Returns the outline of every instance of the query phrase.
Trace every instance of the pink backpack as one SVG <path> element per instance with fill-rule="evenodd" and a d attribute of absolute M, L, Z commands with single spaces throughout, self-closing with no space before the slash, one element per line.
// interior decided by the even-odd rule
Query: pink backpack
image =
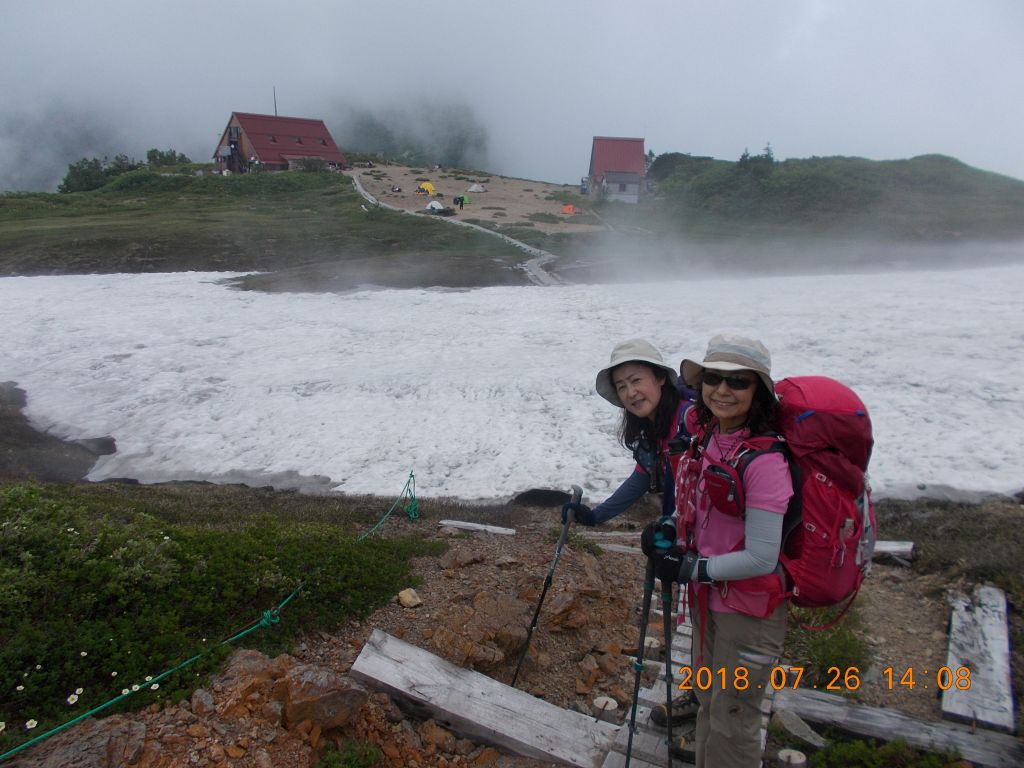
<path fill-rule="evenodd" d="M 792 579 L 792 600 L 795 605 L 814 608 L 835 605 L 855 596 L 870 568 L 876 539 L 877 525 L 866 474 L 873 443 L 870 417 L 862 401 L 848 386 L 827 377 L 809 376 L 783 379 L 775 385 L 781 406 L 781 433 L 786 442 L 794 478 L 794 498 L 800 505 L 798 518 L 792 509 L 788 512 L 780 561 Z"/>
<path fill-rule="evenodd" d="M 809 376 L 787 378 L 775 384 L 781 407 L 780 434 L 750 436 L 730 462 L 712 461 L 703 473 L 704 487 L 718 511 L 742 516 L 746 506 L 742 475 L 752 459 L 766 452 L 783 451 L 787 454 L 794 490 L 783 524 L 783 540 L 780 562 L 790 578 L 788 590 L 774 573 L 732 583 L 734 591 L 722 586 L 722 596 L 727 605 L 748 615 L 767 616 L 788 596 L 796 606 L 814 608 L 833 606 L 850 599 L 836 621 L 846 612 L 870 568 L 876 537 L 876 520 L 865 475 L 873 443 L 870 418 L 862 401 L 850 388 L 828 377 Z M 684 485 L 695 480 L 681 470 L 676 483 Z M 698 435 L 691 444 L 696 451 L 709 437 Z M 677 499 L 685 498 L 685 491 L 677 490 Z"/>

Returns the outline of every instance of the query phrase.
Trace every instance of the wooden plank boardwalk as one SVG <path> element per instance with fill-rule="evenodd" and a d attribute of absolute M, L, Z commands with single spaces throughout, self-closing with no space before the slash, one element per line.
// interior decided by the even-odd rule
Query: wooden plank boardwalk
<path fill-rule="evenodd" d="M 644 666 L 656 664 L 659 671 L 659 679 L 650 687 L 641 689 L 638 697 L 636 723 L 629 763 L 631 767 L 642 768 L 672 766 L 680 768 L 691 768 L 693 763 L 676 756 L 669 763 L 669 746 L 667 740 L 667 730 L 650 721 L 651 711 L 660 704 L 666 703 L 667 684 L 664 657 L 658 653 L 657 659 L 647 659 Z M 674 688 L 679 679 L 677 672 L 680 667 L 691 664 L 691 647 L 692 627 L 687 617 L 686 622 L 677 624 L 671 648 L 671 664 L 674 680 L 672 693 L 673 697 L 680 692 Z M 601 768 L 623 768 L 626 764 L 626 754 L 629 743 L 629 710 L 627 718 L 603 763 Z M 659 611 L 652 611 L 648 626 L 648 634 L 663 639 L 663 614 Z M 771 698 L 767 695 L 762 702 L 762 747 L 766 744 L 768 722 L 771 712 Z M 673 739 L 677 740 L 688 728 L 687 724 L 673 727 Z"/>
<path fill-rule="evenodd" d="M 767 721 L 773 710 L 789 710 L 811 723 L 838 727 L 853 736 L 888 741 L 898 738 L 923 750 L 955 750 L 979 768 L 1021 768 L 1024 764 L 1024 738 L 945 722 L 924 721 L 896 711 L 859 705 L 841 696 L 818 691 L 785 689 L 777 692 L 769 691 L 761 705 L 764 718 L 761 743 L 765 743 Z M 1005 596 L 995 588 L 977 587 L 971 601 L 961 596 L 951 621 L 948 666 L 952 669 L 954 686 L 958 667 L 971 669 L 971 687 L 950 695 L 951 705 L 943 704 L 947 716 L 1012 732 L 1014 728 L 1012 694 L 1010 690 L 1009 655 Z M 640 693 L 631 764 L 641 768 L 669 765 L 665 731 L 649 722 L 651 709 L 666 700 L 664 680 Z M 642 556 L 636 532 L 588 532 L 584 534 L 605 549 Z M 690 663 L 690 625 L 679 625 L 672 653 L 674 669 Z M 878 542 L 874 556 L 890 556 L 910 561 L 915 553 L 913 541 Z M 625 765 L 625 752 L 629 733 L 626 721 L 602 767 L 617 768 Z M 649 622 L 660 639 L 661 619 Z M 688 766 L 678 760 L 670 765 Z"/>
<path fill-rule="evenodd" d="M 858 704 L 838 695 L 803 689 L 784 689 L 775 693 L 775 707 L 793 712 L 808 722 L 836 727 L 859 738 L 869 738 L 885 741 L 901 739 L 911 746 L 926 750 L 959 750 L 960 754 L 978 768 L 1021 768 L 1024 764 L 1024 740 L 1005 734 L 946 722 L 921 720 L 894 710 L 877 708 Z"/>
<path fill-rule="evenodd" d="M 978 586 L 971 597 L 961 593 L 952 596 L 953 611 L 950 622 L 948 654 L 946 665 L 949 671 L 949 686 L 942 694 L 943 715 L 947 718 L 1013 733 L 1016 727 L 1010 674 L 1009 645 L 1005 595 L 1002 590 L 989 586 Z M 938 682 L 932 678 L 931 686 Z"/>
<path fill-rule="evenodd" d="M 463 669 L 376 629 L 352 667 L 352 675 L 428 711 L 435 719 L 465 736 L 520 754 L 587 768 L 624 768 L 630 733 L 628 709 L 625 725 L 616 726 L 547 703 L 470 670 Z M 790 711 L 811 723 L 837 727 L 853 736 L 887 741 L 898 739 L 924 750 L 956 750 L 978 768 L 1018 768 L 1024 765 L 1024 739 L 1003 733 L 946 722 L 923 721 L 893 710 L 868 707 L 839 696 L 811 689 L 768 691 L 762 702 L 762 746 L 766 741 L 768 720 L 773 709 Z M 992 691 L 1010 685 L 1005 596 L 994 588 L 978 588 L 972 599 L 960 598 L 951 626 L 949 665 L 955 678 L 958 666 L 971 668 L 971 690 L 978 688 L 981 696 L 952 698 L 959 708 L 950 714 L 980 724 L 992 722 L 1013 731 L 1011 694 Z M 650 653 L 644 664 L 658 669 L 656 683 L 640 691 L 629 763 L 636 768 L 687 767 L 693 765 L 679 758 L 670 761 L 666 730 L 650 722 L 651 709 L 666 701 L 668 691 L 663 655 Z M 669 660 L 677 683 L 678 668 L 690 664 L 692 627 L 687 623 L 676 623 Z M 593 537 L 609 550 L 614 546 L 642 557 L 639 548 L 613 543 L 616 537 L 638 538 L 634 533 Z M 653 609 L 646 636 L 664 640 L 662 614 Z M 912 551 L 912 542 L 899 542 L 901 552 Z M 676 738 L 688 729 L 686 724 L 673 729 Z"/>

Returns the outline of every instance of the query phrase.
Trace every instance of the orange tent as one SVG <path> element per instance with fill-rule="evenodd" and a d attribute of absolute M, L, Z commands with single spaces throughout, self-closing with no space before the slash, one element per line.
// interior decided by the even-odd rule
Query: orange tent
<path fill-rule="evenodd" d="M 562 213 L 568 215 L 572 215 L 576 213 L 576 207 L 572 204 L 565 204 L 562 209 Z"/>

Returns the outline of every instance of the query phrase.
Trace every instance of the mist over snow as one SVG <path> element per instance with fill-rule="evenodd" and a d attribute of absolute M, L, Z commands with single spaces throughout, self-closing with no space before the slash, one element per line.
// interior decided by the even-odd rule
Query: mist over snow
<path fill-rule="evenodd" d="M 284 5 L 263 0 L 225 0 L 213 6 L 199 0 L 147 4 L 144 13 L 130 0 L 9 0 L 0 5 L 0 189 L 54 189 L 69 165 L 82 157 L 124 153 L 143 160 L 147 148 L 174 149 L 208 162 L 232 110 L 273 114 L 275 87 L 279 114 L 322 118 L 343 144 L 360 138 L 359 121 L 369 116 L 402 140 L 413 139 L 443 156 L 455 137 L 470 141 L 464 160 L 501 175 L 573 183 L 587 172 L 593 135 L 640 136 L 654 153 L 676 151 L 735 161 L 746 148 L 757 153 L 770 141 L 776 158 L 845 155 L 881 160 L 935 153 L 950 155 L 976 167 L 1024 179 L 1019 127 L 1024 123 L 1024 101 L 1018 97 L 1024 72 L 1024 5 L 1016 0 L 829 3 L 813 0 L 778 3 L 579 0 L 521 0 L 505 3 L 336 3 L 329 0 L 298 0 Z"/>
<path fill-rule="evenodd" d="M 650 284 L 355 292 L 344 294 L 268 294 L 235 291 L 222 284 L 223 273 L 0 278 L 0 323 L 7 329 L 0 364 L 0 380 L 16 381 L 28 394 L 27 412 L 34 424 L 67 439 L 114 435 L 119 451 L 98 461 L 90 478 L 134 477 L 144 481 L 207 479 L 273 483 L 285 473 L 331 478 L 329 486 L 350 493 L 398 494 L 412 469 L 420 495 L 501 500 L 527 488 L 583 486 L 589 501 L 600 501 L 628 475 L 633 463 L 614 438 L 618 412 L 594 392 L 594 378 L 616 342 L 637 335 L 650 337 L 672 364 L 702 354 L 709 336 L 725 330 L 759 336 L 772 351 L 774 376 L 824 374 L 844 380 L 862 396 L 872 415 L 877 442 L 870 473 L 879 495 L 906 496 L 947 486 L 964 491 L 1011 492 L 1021 489 L 1020 458 L 1024 427 L 1024 264 L 957 271 L 778 277 Z"/>

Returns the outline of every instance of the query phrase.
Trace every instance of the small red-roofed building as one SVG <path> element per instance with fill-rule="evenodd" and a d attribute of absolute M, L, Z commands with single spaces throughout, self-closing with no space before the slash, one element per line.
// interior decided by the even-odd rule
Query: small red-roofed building
<path fill-rule="evenodd" d="M 646 159 L 643 138 L 594 137 L 588 179 L 588 187 L 591 193 L 601 193 L 606 200 L 633 203 L 639 202 L 646 172 Z"/>
<path fill-rule="evenodd" d="M 222 172 L 245 173 L 258 167 L 263 170 L 295 170 L 320 161 L 325 168 L 339 169 L 345 167 L 345 159 L 322 120 L 315 119 L 233 112 L 213 156 L 217 169 Z"/>

